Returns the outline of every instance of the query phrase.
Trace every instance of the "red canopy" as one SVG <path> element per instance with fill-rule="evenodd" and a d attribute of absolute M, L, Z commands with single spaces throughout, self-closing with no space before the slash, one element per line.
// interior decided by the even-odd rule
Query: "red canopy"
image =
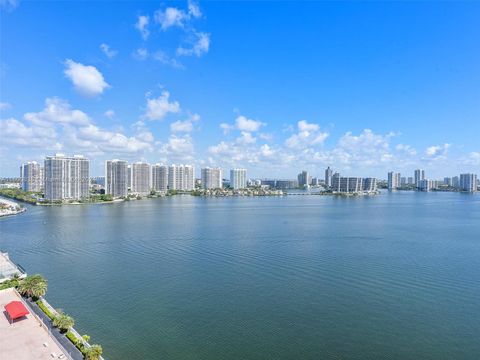
<path fill-rule="evenodd" d="M 29 314 L 29 312 L 25 307 L 21 301 L 13 301 L 9 303 L 4 307 L 10 318 L 12 320 L 22 317 L 28 314 Z"/>

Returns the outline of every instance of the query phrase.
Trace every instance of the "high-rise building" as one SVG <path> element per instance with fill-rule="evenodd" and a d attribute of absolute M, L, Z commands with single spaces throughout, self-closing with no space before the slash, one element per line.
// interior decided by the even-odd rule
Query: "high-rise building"
<path fill-rule="evenodd" d="M 419 186 L 419 183 L 420 181 L 425 179 L 425 170 L 421 169 L 418 169 L 414 171 L 414 177 L 415 185 L 418 189 Z"/>
<path fill-rule="evenodd" d="M 362 187 L 363 191 L 369 192 L 373 192 L 377 191 L 377 179 L 375 178 L 363 178 L 363 182 Z"/>
<path fill-rule="evenodd" d="M 395 190 L 396 190 L 400 187 L 401 181 L 401 175 L 400 173 L 390 172 L 388 174 L 388 188 L 390 191 Z"/>
<path fill-rule="evenodd" d="M 146 195 L 150 193 L 151 187 L 151 175 L 150 164 L 143 162 L 137 162 L 132 164 L 132 192 L 141 195 Z"/>
<path fill-rule="evenodd" d="M 299 187 L 308 187 L 311 181 L 311 177 L 309 176 L 308 172 L 304 170 L 300 173 L 299 173 L 297 177 L 298 181 Z"/>
<path fill-rule="evenodd" d="M 460 174 L 460 178 L 459 182 L 460 188 L 462 191 L 471 192 L 476 192 L 477 190 L 477 175 L 475 174 L 470 173 L 466 173 L 464 174 Z"/>
<path fill-rule="evenodd" d="M 156 164 L 152 166 L 152 187 L 155 191 L 159 191 L 166 192 L 168 189 L 168 166 L 159 164 Z"/>
<path fill-rule="evenodd" d="M 68 157 L 62 154 L 58 154 L 46 158 L 44 162 L 45 190 L 45 198 L 50 201 L 65 200 L 78 200 L 89 197 L 89 187 L 90 183 L 89 168 L 89 160 L 80 155 L 75 155 L 72 157 Z"/>
<path fill-rule="evenodd" d="M 171 190 L 189 191 L 194 190 L 195 186 L 194 171 L 194 167 L 190 165 L 179 165 L 171 164 L 168 169 L 168 189 Z"/>
<path fill-rule="evenodd" d="M 427 191 L 427 192 L 435 188 L 435 185 L 433 181 L 431 180 L 426 179 L 422 179 L 421 181 L 420 179 L 418 186 L 418 190 L 423 191 Z"/>
<path fill-rule="evenodd" d="M 405 186 L 407 183 L 407 178 L 405 177 L 401 177 L 400 181 L 400 185 L 403 186 Z"/>
<path fill-rule="evenodd" d="M 443 183 L 448 186 L 451 187 L 453 185 L 452 178 L 450 177 L 444 177 L 444 179 Z"/>
<path fill-rule="evenodd" d="M 37 162 L 33 161 L 32 162 L 28 162 L 21 165 L 20 170 L 20 174 L 21 186 L 22 190 L 26 191 L 35 192 L 39 192 L 44 188 L 43 168 Z"/>
<path fill-rule="evenodd" d="M 247 187 L 247 174 L 246 169 L 243 169 L 237 168 L 235 169 L 231 169 L 230 172 L 230 187 L 237 190 L 238 189 L 243 189 Z"/>
<path fill-rule="evenodd" d="M 202 187 L 205 189 L 213 189 L 222 188 L 222 169 L 220 168 L 213 168 L 208 167 L 201 169 L 201 175 Z"/>
<path fill-rule="evenodd" d="M 128 165 L 127 161 L 115 159 L 113 160 L 106 161 L 105 166 L 105 193 L 111 195 L 115 198 L 120 197 L 126 197 L 128 194 Z"/>
<path fill-rule="evenodd" d="M 460 188 L 460 180 L 459 176 L 454 176 L 452 179 L 452 186 L 457 189 Z"/>
<path fill-rule="evenodd" d="M 132 188 L 132 169 L 131 165 L 128 165 L 127 168 L 127 186 L 130 191 Z"/>
<path fill-rule="evenodd" d="M 325 171 L 325 186 L 330 187 L 332 186 L 332 177 L 333 171 L 329 168 L 331 167 L 327 167 L 327 169 Z"/>
<path fill-rule="evenodd" d="M 332 189 L 334 192 L 351 193 L 359 193 L 363 191 L 363 179 L 356 177 L 342 177 L 336 176 L 332 178 Z"/>
<path fill-rule="evenodd" d="M 412 177 L 408 177 L 407 182 L 407 184 L 411 185 L 414 184 L 414 178 Z"/>

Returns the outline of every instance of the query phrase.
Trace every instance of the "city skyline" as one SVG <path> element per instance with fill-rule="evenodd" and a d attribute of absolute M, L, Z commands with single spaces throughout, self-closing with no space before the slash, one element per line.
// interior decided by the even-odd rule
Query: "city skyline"
<path fill-rule="evenodd" d="M 420 167 L 436 178 L 461 172 L 480 173 L 480 150 L 476 133 L 480 132 L 480 114 L 477 103 L 480 52 L 476 44 L 479 34 L 475 4 L 371 4 L 367 6 L 319 3 L 257 5 L 254 17 L 245 4 L 178 2 L 165 4 L 120 2 L 113 12 L 109 3 L 69 4 L 69 11 L 52 3 L 20 2 L 15 8 L 2 6 L 1 109 L 1 177 L 17 176 L 19 162 L 38 161 L 55 152 L 80 153 L 91 158 L 91 175 L 102 175 L 105 160 L 117 158 L 154 163 L 189 163 L 196 167 L 248 168 L 250 177 L 262 177 L 265 172 L 276 178 L 295 178 L 300 168 L 320 177 L 327 165 L 346 175 L 382 177 L 392 169 L 404 173 Z M 56 46 L 45 46 L 43 38 L 49 38 Z M 247 21 L 251 30 L 239 31 Z M 299 36 L 290 36 L 293 27 Z M 19 25 L 29 23 L 27 30 Z M 82 37 L 75 36 L 82 28 Z"/>

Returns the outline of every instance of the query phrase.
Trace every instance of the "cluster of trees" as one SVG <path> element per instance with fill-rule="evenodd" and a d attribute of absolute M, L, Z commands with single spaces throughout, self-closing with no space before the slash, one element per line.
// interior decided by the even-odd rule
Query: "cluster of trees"
<path fill-rule="evenodd" d="M 83 341 L 78 339 L 69 331 L 74 325 L 74 319 L 60 310 L 59 310 L 57 315 L 52 314 L 41 300 L 37 301 L 46 294 L 48 283 L 46 279 L 38 274 L 27 276 L 24 280 L 15 279 L 9 280 L 13 283 L 11 285 L 15 286 L 21 295 L 30 298 L 38 303 L 39 306 L 52 321 L 53 325 L 59 329 L 62 333 L 66 333 L 67 338 L 80 350 L 87 360 L 98 360 L 102 354 L 103 351 L 101 346 L 96 344 L 89 347 L 85 346 L 83 342 L 87 343 L 90 338 L 87 334 L 83 336 Z"/>
<path fill-rule="evenodd" d="M 20 189 L 16 188 L 6 188 L 4 189 L 0 189 L 0 195 L 10 198 L 25 202 L 32 204 L 36 204 L 37 200 L 36 196 L 38 196 L 38 194 L 33 192 L 26 192 Z"/>

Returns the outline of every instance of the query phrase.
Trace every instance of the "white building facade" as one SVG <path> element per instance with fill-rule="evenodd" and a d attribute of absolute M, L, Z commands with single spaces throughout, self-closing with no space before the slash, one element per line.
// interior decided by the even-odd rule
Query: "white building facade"
<path fill-rule="evenodd" d="M 32 161 L 33 162 L 28 162 L 21 165 L 20 169 L 20 173 L 21 185 L 22 190 L 32 192 L 39 192 L 43 189 L 44 185 L 44 178 L 43 169 L 38 162 Z"/>
<path fill-rule="evenodd" d="M 131 165 L 132 179 L 132 192 L 139 195 L 148 195 L 151 190 L 151 181 L 150 164 L 143 162 L 138 162 Z"/>
<path fill-rule="evenodd" d="M 47 157 L 44 162 L 45 192 L 45 199 L 50 201 L 73 200 L 78 200 L 90 197 L 89 188 L 90 183 L 89 168 L 89 160 L 80 155 L 75 155 L 72 157 L 68 157 L 62 154 L 56 154 L 55 156 Z"/>
<path fill-rule="evenodd" d="M 128 194 L 128 165 L 127 161 L 126 161 L 116 159 L 112 160 L 106 161 L 105 166 L 105 193 L 111 195 L 115 198 L 122 197 L 126 197 Z"/>
<path fill-rule="evenodd" d="M 230 187 L 236 190 L 241 189 L 243 189 L 247 187 L 247 173 L 246 169 L 243 169 L 237 168 L 235 169 L 231 169 L 230 172 Z"/>
<path fill-rule="evenodd" d="M 202 187 L 205 189 L 218 189 L 222 188 L 222 169 L 220 168 L 215 168 L 208 167 L 201 169 L 201 177 Z"/>

